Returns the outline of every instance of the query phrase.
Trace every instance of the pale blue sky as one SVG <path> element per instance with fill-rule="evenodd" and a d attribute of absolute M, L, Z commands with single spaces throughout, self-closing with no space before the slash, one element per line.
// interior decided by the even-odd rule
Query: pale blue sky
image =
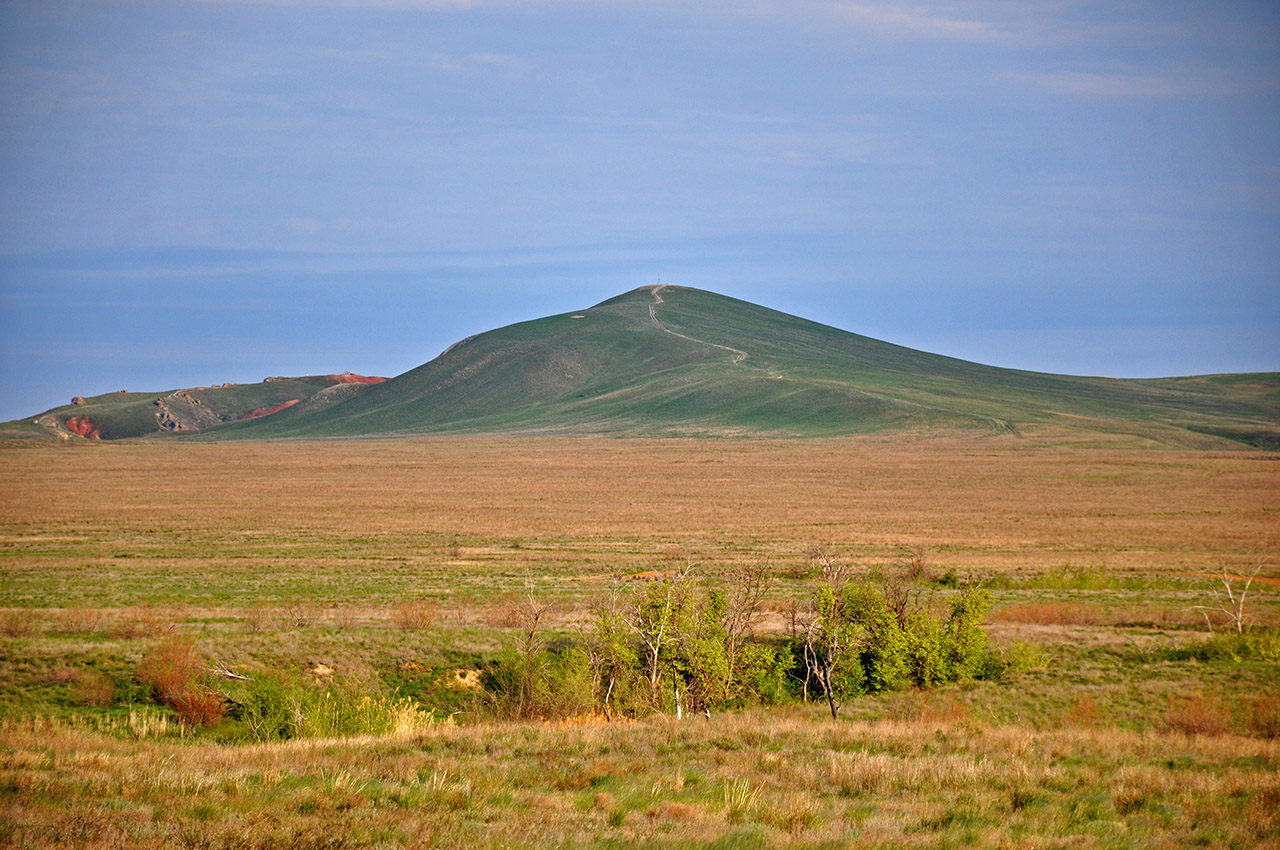
<path fill-rule="evenodd" d="M 79 395 L 348 370 L 392 376 L 428 360 L 455 339 L 504 323 L 584 307 L 655 279 L 715 290 L 889 341 L 993 364 L 1059 372 L 1132 376 L 1280 369 L 1280 11 L 1274 2 L 838 2 L 834 0 L 581 0 L 86 2 L 8 0 L 0 10 L 0 419 L 34 413 Z"/>

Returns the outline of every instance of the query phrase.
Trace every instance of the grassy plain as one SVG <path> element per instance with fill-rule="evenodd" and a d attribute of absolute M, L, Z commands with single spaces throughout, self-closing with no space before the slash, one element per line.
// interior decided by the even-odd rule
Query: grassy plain
<path fill-rule="evenodd" d="M 20 846 L 344 847 L 349 846 L 826 846 L 1280 846 L 1279 664 L 1177 655 L 1206 638 L 1203 605 L 1217 611 L 1212 574 L 1246 572 L 1270 556 L 1250 591 L 1247 611 L 1260 623 L 1280 623 L 1280 465 L 1275 454 L 1060 444 L 1031 433 L 1023 438 L 943 441 L 719 441 L 485 438 L 311 443 L 178 444 L 173 442 L 3 448 L 0 461 L 0 841 Z M 1046 661 L 1013 679 L 860 699 L 833 725 L 820 706 L 793 706 L 683 721 L 506 723 L 487 716 L 471 690 L 441 688 L 451 674 L 481 665 L 509 636 L 504 610 L 527 588 L 553 604 L 552 630 L 568 633 L 611 579 L 695 563 L 707 583 L 738 564 L 767 561 L 776 578 L 762 629 L 784 629 L 787 600 L 807 595 L 812 558 L 821 551 L 869 571 L 904 559 L 917 545 L 927 546 L 929 574 L 987 581 L 993 595 L 992 638 L 1037 643 Z M 206 656 L 237 672 L 326 670 L 378 693 L 398 688 L 455 717 L 397 738 L 246 744 L 178 725 L 142 695 L 134 676 L 145 656 L 174 635 L 191 636 Z M 416 620 L 406 600 L 431 606 Z"/>

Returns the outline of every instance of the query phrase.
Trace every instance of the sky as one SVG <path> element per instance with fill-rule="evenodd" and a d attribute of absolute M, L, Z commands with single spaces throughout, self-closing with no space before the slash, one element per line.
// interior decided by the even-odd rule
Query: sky
<path fill-rule="evenodd" d="M 0 420 L 32 415 L 77 396 L 346 371 L 393 376 L 428 361 L 457 339 L 505 324 L 580 308 L 656 281 L 709 289 L 887 341 L 985 363 L 1050 372 L 1138 377 L 1280 369 L 1280 4 L 1263 2 L 1008 0 L 903 3 L 832 0 L 92 0 L 4 0 L 0 15 Z"/>

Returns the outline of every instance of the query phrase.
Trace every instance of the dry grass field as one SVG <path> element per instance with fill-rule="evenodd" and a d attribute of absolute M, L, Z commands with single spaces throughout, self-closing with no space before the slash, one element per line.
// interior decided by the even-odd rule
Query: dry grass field
<path fill-rule="evenodd" d="M 1257 573 L 1244 610 L 1261 626 L 1280 623 L 1280 455 L 1057 444 L 1031 437 L 963 441 L 471 439 L 251 444 L 148 443 L 0 448 L 0 843 L 30 847 L 811 846 L 1280 847 L 1280 664 L 1274 659 L 1209 657 L 1205 613 L 1222 631 L 1221 574 Z M 792 705 L 685 720 L 510 722 L 491 716 L 467 676 L 511 638 L 506 610 L 524 593 L 549 601 L 551 631 L 570 635 L 590 602 L 616 579 L 689 565 L 712 586 L 733 566 L 765 562 L 775 578 L 760 629 L 783 631 L 789 602 L 810 592 L 812 562 L 821 554 L 870 572 L 923 555 L 939 605 L 956 579 L 984 582 L 995 600 L 988 626 L 996 645 L 1032 644 L 1040 660 L 1012 678 L 857 699 L 834 724 L 819 705 Z M 219 726 L 194 729 L 151 701 L 138 681 L 175 640 L 186 640 L 203 662 L 249 675 L 266 668 L 359 684 L 376 700 L 421 699 L 417 719 L 385 737 L 247 743 Z"/>

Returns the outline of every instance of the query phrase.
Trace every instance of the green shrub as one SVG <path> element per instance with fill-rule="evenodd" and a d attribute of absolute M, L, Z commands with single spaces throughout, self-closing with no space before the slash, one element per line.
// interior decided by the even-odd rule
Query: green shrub
<path fill-rule="evenodd" d="M 985 591 L 973 586 L 968 586 L 950 600 L 951 613 L 943 629 L 943 650 L 945 655 L 949 680 L 977 678 L 983 670 L 986 656 L 987 634 L 980 625 L 990 604 L 990 597 Z"/>
<path fill-rule="evenodd" d="M 795 658 L 790 647 L 784 646 L 775 648 L 757 644 L 747 644 L 740 650 L 738 681 L 745 695 L 743 699 L 750 699 L 766 705 L 776 705 L 788 702 L 792 699 L 788 673 L 795 665 Z"/>
<path fill-rule="evenodd" d="M 302 701 L 297 684 L 287 684 L 282 680 L 267 674 L 253 677 L 237 698 L 237 704 L 233 707 L 232 716 L 243 722 L 254 740 L 261 741 L 283 740 L 299 736 L 301 728 L 300 706 Z"/>
<path fill-rule="evenodd" d="M 569 646 L 555 649 L 542 649 L 526 654 L 512 647 L 504 649 L 493 664 L 488 667 L 482 677 L 482 683 L 494 711 L 501 716 L 514 719 L 559 717 L 590 713 L 594 706 L 592 665 L 586 652 L 576 647 Z"/>
<path fill-rule="evenodd" d="M 881 590 L 865 582 L 858 582 L 848 588 L 844 605 L 845 616 L 863 632 L 859 657 L 867 693 L 876 693 L 900 689 L 908 684 L 909 653 L 907 636 L 897 616 L 891 611 Z"/>
<path fill-rule="evenodd" d="M 909 675 L 915 686 L 923 689 L 939 685 L 947 681 L 950 667 L 944 649 L 944 635 L 939 623 L 925 612 L 917 612 L 908 619 L 906 634 L 907 642 L 907 666 Z"/>

